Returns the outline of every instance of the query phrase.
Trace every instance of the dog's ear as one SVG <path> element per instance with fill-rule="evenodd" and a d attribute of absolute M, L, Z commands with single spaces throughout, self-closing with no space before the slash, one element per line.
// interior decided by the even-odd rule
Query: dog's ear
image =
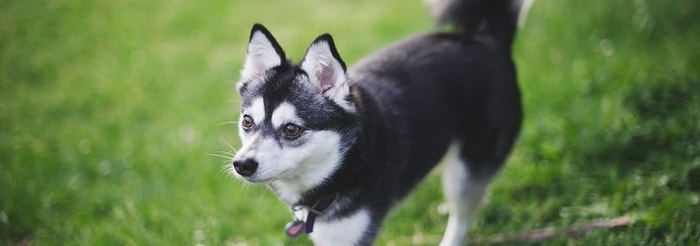
<path fill-rule="evenodd" d="M 243 70 L 241 72 L 241 82 L 252 78 L 257 75 L 263 74 L 268 70 L 284 63 L 286 59 L 285 54 L 283 50 L 268 30 L 262 24 L 254 24 L 252 28 L 247 49 L 247 55 Z"/>
<path fill-rule="evenodd" d="M 316 86 L 323 95 L 334 101 L 344 108 L 348 109 L 347 97 L 349 94 L 349 87 L 346 75 L 346 68 L 345 64 L 339 55 L 337 51 L 331 35 L 327 34 L 323 34 L 314 40 L 308 49 L 301 63 L 301 67 L 308 75 L 312 84 Z"/>

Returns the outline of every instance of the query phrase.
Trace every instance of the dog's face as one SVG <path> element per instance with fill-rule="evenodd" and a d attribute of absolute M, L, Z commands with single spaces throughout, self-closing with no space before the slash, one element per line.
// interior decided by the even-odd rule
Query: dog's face
<path fill-rule="evenodd" d="M 262 25 L 256 24 L 252 29 L 245 63 L 238 86 L 241 99 L 241 109 L 238 127 L 240 136 L 243 144 L 234 157 L 233 164 L 236 176 L 250 182 L 286 181 L 304 186 L 313 186 L 321 183 L 337 169 L 344 153 L 351 144 L 356 133 L 354 115 L 355 107 L 350 98 L 350 92 L 345 73 L 345 65 L 338 55 L 331 37 L 327 34 L 319 36 L 311 45 L 301 63 L 297 66 L 286 60 L 284 52 L 270 33 Z"/>

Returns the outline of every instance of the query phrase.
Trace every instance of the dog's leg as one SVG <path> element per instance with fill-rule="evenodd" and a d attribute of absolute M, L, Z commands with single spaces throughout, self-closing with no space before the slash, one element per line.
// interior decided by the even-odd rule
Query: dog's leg
<path fill-rule="evenodd" d="M 470 225 L 474 222 L 488 182 L 477 180 L 469 171 L 466 161 L 460 157 L 459 152 L 460 146 L 455 143 L 448 151 L 446 155 L 443 159 L 442 183 L 449 210 L 449 217 L 445 233 L 440 244 L 441 246 L 456 245 L 462 245 L 467 236 Z"/>

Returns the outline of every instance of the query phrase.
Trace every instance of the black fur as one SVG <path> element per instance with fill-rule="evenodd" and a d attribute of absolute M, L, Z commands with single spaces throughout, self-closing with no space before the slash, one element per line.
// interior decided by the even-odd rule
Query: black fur
<path fill-rule="evenodd" d="M 502 166 L 518 134 L 522 118 L 519 91 L 516 82 L 515 68 L 509 53 L 503 50 L 491 49 L 473 41 L 465 41 L 463 36 L 443 33 L 431 33 L 414 37 L 376 53 L 360 62 L 348 72 L 353 82 L 352 88 L 358 107 L 358 118 L 361 132 L 355 146 L 349 151 L 344 163 L 328 182 L 305 195 L 302 203 L 308 205 L 329 194 L 338 193 L 354 202 L 345 210 L 356 209 L 365 206 L 370 208 L 373 227 L 378 227 L 390 208 L 407 195 L 434 167 L 445 153 L 449 144 L 454 140 L 462 143 L 461 156 L 468 161 L 469 168 L 476 176 L 488 181 Z M 364 242 L 372 242 L 376 235 L 371 230 Z"/>

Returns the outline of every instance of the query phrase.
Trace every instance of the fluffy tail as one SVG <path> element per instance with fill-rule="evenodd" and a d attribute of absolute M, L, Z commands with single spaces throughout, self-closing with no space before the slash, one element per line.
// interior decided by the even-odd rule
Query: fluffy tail
<path fill-rule="evenodd" d="M 450 23 L 454 25 L 457 31 L 469 38 L 478 40 L 484 42 L 489 45 L 506 48 L 510 48 L 518 27 L 519 17 L 521 13 L 521 9 L 526 10 L 533 0 L 427 0 L 432 9 L 432 12 L 439 26 Z"/>

